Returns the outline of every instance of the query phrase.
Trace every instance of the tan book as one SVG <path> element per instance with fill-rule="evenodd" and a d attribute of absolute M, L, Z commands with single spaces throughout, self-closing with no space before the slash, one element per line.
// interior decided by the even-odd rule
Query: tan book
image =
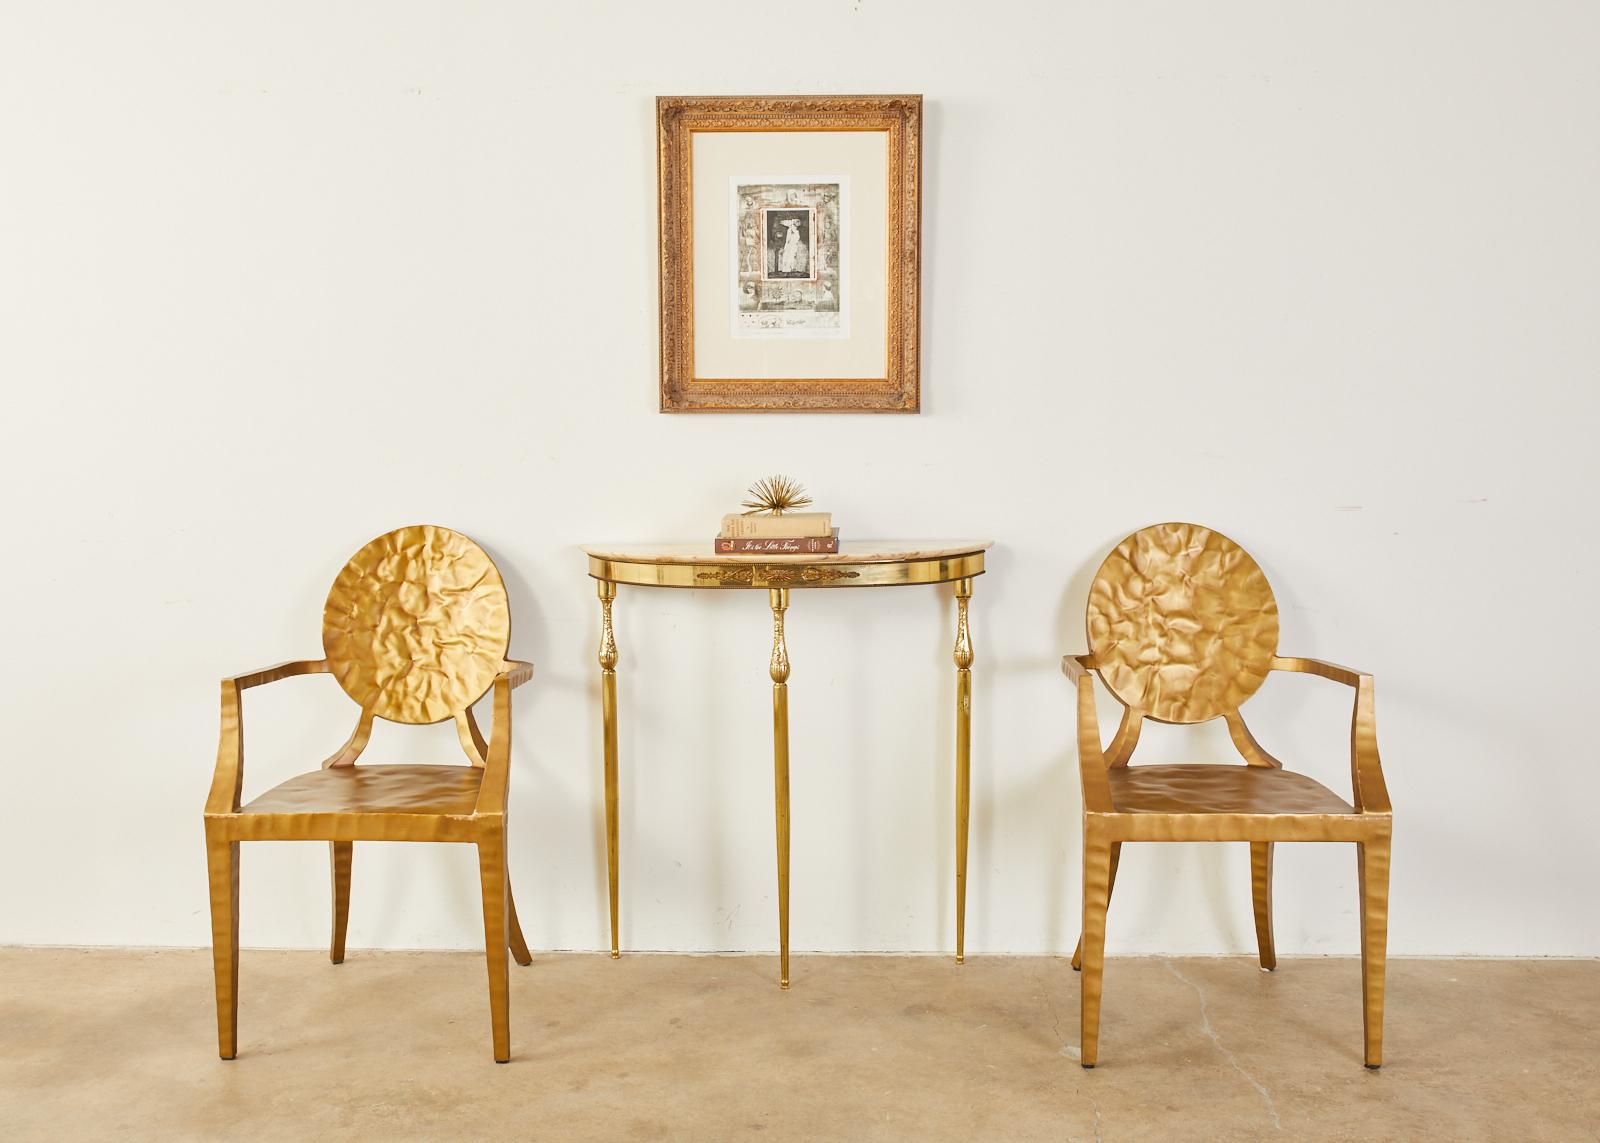
<path fill-rule="evenodd" d="M 717 537 L 714 541 L 714 551 L 718 554 L 794 555 L 817 554 L 833 554 L 839 552 L 839 538 L 838 529 L 834 529 L 830 537 L 756 537 L 734 538 Z"/>
<path fill-rule="evenodd" d="M 807 512 L 803 513 L 786 513 L 781 516 L 767 516 L 730 514 L 723 516 L 719 537 L 727 539 L 758 538 L 787 538 L 830 537 L 833 531 L 831 512 Z"/>

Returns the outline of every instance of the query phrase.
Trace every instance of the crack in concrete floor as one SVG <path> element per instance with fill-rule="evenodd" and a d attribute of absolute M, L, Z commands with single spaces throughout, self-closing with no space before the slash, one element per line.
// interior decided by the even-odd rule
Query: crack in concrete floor
<path fill-rule="evenodd" d="M 1232 1069 L 1247 1081 L 1261 1097 L 1275 1128 L 1281 1131 L 1283 1126 L 1273 1098 L 1268 1089 L 1239 1064 L 1234 1054 L 1222 1044 L 1220 1037 L 1209 1019 L 1207 1004 L 1203 989 L 1177 969 L 1171 958 L 1162 958 L 1162 963 L 1171 974 L 1194 991 L 1199 1001 L 1200 1015 L 1200 1030 L 1212 1043 Z"/>

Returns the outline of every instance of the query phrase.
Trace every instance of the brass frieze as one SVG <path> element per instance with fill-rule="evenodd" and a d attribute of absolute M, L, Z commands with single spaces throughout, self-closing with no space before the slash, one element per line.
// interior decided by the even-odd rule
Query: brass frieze
<path fill-rule="evenodd" d="M 854 570 L 824 566 L 750 565 L 718 567 L 698 572 L 696 579 L 713 581 L 724 586 L 762 587 L 767 586 L 788 586 L 798 584 L 824 584 L 846 579 L 858 578 L 860 573 Z"/>

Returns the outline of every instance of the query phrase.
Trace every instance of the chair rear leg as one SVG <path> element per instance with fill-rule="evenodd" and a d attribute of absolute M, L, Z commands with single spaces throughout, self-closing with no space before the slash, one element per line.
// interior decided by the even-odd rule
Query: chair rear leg
<path fill-rule="evenodd" d="M 1361 926 L 1363 977 L 1364 1064 L 1370 1069 L 1378 1069 L 1382 1064 L 1389 872 L 1390 862 L 1390 835 L 1385 833 L 1382 837 L 1358 844 L 1358 871 L 1362 903 Z"/>
<path fill-rule="evenodd" d="M 349 898 L 353 852 L 353 842 L 329 842 L 332 895 L 332 927 L 329 956 L 333 964 L 341 964 L 345 957 L 346 938 L 349 910 Z"/>
<path fill-rule="evenodd" d="M 493 1055 L 496 1062 L 509 1062 L 509 975 L 507 951 L 508 943 L 508 885 L 503 831 L 495 828 L 477 841 L 482 889 L 486 955 L 492 1027 Z"/>
<path fill-rule="evenodd" d="M 239 843 L 216 835 L 207 830 L 207 853 L 219 1056 L 226 1061 L 236 1058 L 239 913 Z"/>
<path fill-rule="evenodd" d="M 531 956 L 519 923 L 512 890 L 508 875 L 506 883 L 506 891 L 508 922 L 508 941 L 512 956 L 520 966 L 531 965 Z"/>
<path fill-rule="evenodd" d="M 1272 879 L 1274 846 L 1272 842 L 1251 842 L 1250 847 L 1254 915 L 1260 965 L 1263 970 L 1272 971 L 1276 969 L 1276 961 L 1272 919 Z"/>
<path fill-rule="evenodd" d="M 1093 1068 L 1097 1063 L 1105 930 L 1116 845 L 1098 841 L 1086 830 L 1083 863 L 1084 872 L 1082 938 L 1080 1060 L 1083 1068 Z"/>
<path fill-rule="evenodd" d="M 1107 907 L 1114 886 L 1118 868 L 1122 843 L 1112 843 L 1111 849 L 1109 879 L 1107 885 Z M 1082 964 L 1083 940 L 1080 932 L 1080 937 L 1071 960 L 1071 966 L 1074 971 L 1080 971 Z"/>

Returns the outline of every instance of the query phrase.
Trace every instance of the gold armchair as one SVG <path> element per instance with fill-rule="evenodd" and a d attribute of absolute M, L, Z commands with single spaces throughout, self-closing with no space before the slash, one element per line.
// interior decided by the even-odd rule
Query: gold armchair
<path fill-rule="evenodd" d="M 1144 528 L 1119 544 L 1100 567 L 1090 590 L 1087 621 L 1090 655 L 1064 657 L 1063 671 L 1076 687 L 1079 756 L 1083 801 L 1084 887 L 1082 933 L 1072 967 L 1081 969 L 1081 1062 L 1087 1069 L 1097 1063 L 1106 914 L 1124 841 L 1245 841 L 1250 844 L 1255 922 L 1261 968 L 1276 968 L 1271 915 L 1272 846 L 1279 841 L 1356 842 L 1361 899 L 1365 1065 L 1375 1069 L 1382 1063 L 1383 1006 L 1392 812 L 1377 752 L 1372 676 L 1320 661 L 1277 656 L 1278 611 L 1267 577 L 1248 553 L 1221 534 L 1193 524 L 1171 523 Z M 1351 745 L 1352 800 L 1346 801 L 1309 777 L 1285 770 L 1253 737 L 1238 710 L 1273 670 L 1314 674 L 1355 690 Z M 1145 718 L 1167 723 L 1198 723 L 1222 716 L 1246 765 L 1128 765 Z M 1091 672 L 1096 672 L 1125 710 L 1110 746 L 1102 747 Z"/>
<path fill-rule="evenodd" d="M 325 840 L 329 843 L 333 902 L 330 959 L 343 962 L 354 841 L 469 842 L 478 846 L 495 1061 L 509 1060 L 509 989 L 507 945 L 520 965 L 531 963 L 515 912 L 506 864 L 505 827 L 511 731 L 511 691 L 532 676 L 532 665 L 505 659 L 509 644 L 509 608 L 503 581 L 487 555 L 468 538 L 439 527 L 413 525 L 374 539 L 345 565 L 329 594 L 323 616 L 324 659 L 287 663 L 221 681 L 221 735 L 215 773 L 204 813 L 209 875 L 219 1052 L 224 1060 L 236 1056 L 240 841 Z M 247 689 L 299 675 L 331 673 L 362 710 L 350 739 L 317 770 L 299 775 L 242 805 L 243 751 L 240 695 Z M 399 723 L 428 724 L 453 718 L 469 765 L 355 765 L 378 717 Z M 493 687 L 493 733 L 486 743 L 470 708 Z"/>

